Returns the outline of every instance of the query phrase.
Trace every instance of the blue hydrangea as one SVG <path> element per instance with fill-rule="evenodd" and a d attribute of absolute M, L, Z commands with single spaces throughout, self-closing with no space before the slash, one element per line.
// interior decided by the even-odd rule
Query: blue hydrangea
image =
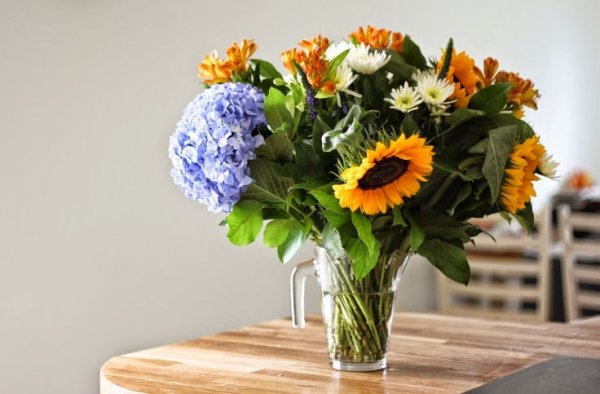
<path fill-rule="evenodd" d="M 173 165 L 171 176 L 187 197 L 207 205 L 210 211 L 228 213 L 252 181 L 247 162 L 255 158 L 254 149 L 264 143 L 263 137 L 255 131 L 258 126 L 266 123 L 263 110 L 264 94 L 259 90 L 248 84 L 236 83 L 226 83 L 212 86 L 192 100 L 185 109 L 183 115 L 170 139 L 169 156 Z"/>

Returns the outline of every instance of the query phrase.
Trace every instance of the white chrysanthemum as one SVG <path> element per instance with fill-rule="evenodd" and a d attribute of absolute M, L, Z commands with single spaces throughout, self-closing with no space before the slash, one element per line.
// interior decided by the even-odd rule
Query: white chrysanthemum
<path fill-rule="evenodd" d="M 539 163 L 538 168 L 542 175 L 548 178 L 555 180 L 559 178 L 557 174 L 557 168 L 559 164 L 558 162 L 554 160 L 552 155 L 549 155 L 546 151 L 541 158 Z"/>
<path fill-rule="evenodd" d="M 392 104 L 390 108 L 398 110 L 404 113 L 408 113 L 416 109 L 421 102 L 422 104 L 422 100 L 419 96 L 418 92 L 413 88 L 408 85 L 408 82 L 405 82 L 403 86 L 399 88 L 393 89 L 392 88 L 391 95 L 392 98 L 387 98 L 384 100 Z"/>
<path fill-rule="evenodd" d="M 433 70 L 432 71 L 426 72 L 419 71 L 413 75 L 413 79 L 417 82 L 417 90 L 424 102 L 430 105 L 437 106 L 442 104 L 453 94 L 454 90 L 453 86 L 448 83 L 447 81 L 439 79 Z"/>
<path fill-rule="evenodd" d="M 372 48 L 361 43 L 357 46 L 351 46 L 350 51 L 346 57 L 346 61 L 353 70 L 359 73 L 368 75 L 374 73 L 387 64 L 391 57 L 387 55 L 384 52 L 371 49 Z"/>
<path fill-rule="evenodd" d="M 337 67 L 336 71 L 335 82 L 336 86 L 335 88 L 336 92 L 335 93 L 337 101 L 337 105 L 341 107 L 341 100 L 340 91 L 350 95 L 357 97 L 361 97 L 361 95 L 349 89 L 350 85 L 357 79 L 357 75 L 353 73 L 351 68 L 344 62 Z"/>
<path fill-rule="evenodd" d="M 325 53 L 325 56 L 328 61 L 330 61 L 334 59 L 343 52 L 352 48 L 353 46 L 352 44 L 346 41 L 339 41 L 341 42 L 332 43 L 327 49 Z"/>

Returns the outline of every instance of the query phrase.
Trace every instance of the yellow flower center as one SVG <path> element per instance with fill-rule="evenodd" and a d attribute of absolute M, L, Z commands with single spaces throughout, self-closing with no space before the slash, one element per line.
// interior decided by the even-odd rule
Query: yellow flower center
<path fill-rule="evenodd" d="M 406 172 L 409 163 L 407 160 L 403 160 L 397 157 L 388 157 L 376 163 L 375 166 L 368 170 L 362 178 L 358 180 L 359 189 L 368 190 L 379 188 L 393 182 Z"/>

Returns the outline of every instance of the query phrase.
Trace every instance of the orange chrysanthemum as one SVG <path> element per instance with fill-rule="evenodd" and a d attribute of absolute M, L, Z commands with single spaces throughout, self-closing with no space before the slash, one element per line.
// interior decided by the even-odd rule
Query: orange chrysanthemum
<path fill-rule="evenodd" d="M 416 194 L 420 188 L 420 182 L 426 181 L 426 177 L 432 172 L 433 147 L 425 144 L 426 140 L 415 135 L 407 137 L 403 133 L 397 140 L 391 141 L 388 146 L 378 141 L 374 150 L 368 150 L 360 165 L 353 166 L 342 172 L 341 177 L 345 183 L 333 186 L 335 195 L 339 200 L 340 206 L 354 211 L 358 209 L 368 215 L 386 212 L 388 208 L 403 204 L 404 200 Z"/>
<path fill-rule="evenodd" d="M 350 34 L 349 38 L 357 43 L 362 43 L 376 49 L 392 49 L 398 52 L 401 52 L 403 48 L 404 37 L 401 33 L 392 31 L 385 29 L 379 29 L 370 25 L 366 28 L 360 27 L 354 32 Z"/>
<path fill-rule="evenodd" d="M 211 84 L 222 83 L 231 81 L 234 72 L 239 73 L 245 72 L 248 67 L 247 63 L 249 59 L 256 50 L 257 47 L 253 40 L 242 39 L 239 44 L 234 42 L 227 50 L 227 59 L 220 59 L 216 50 L 206 56 L 202 62 L 198 66 L 199 77 L 207 84 Z"/>
<path fill-rule="evenodd" d="M 296 75 L 296 70 L 293 64 L 295 62 L 304 72 L 310 85 L 314 88 L 328 94 L 334 94 L 336 85 L 335 81 L 327 76 L 329 64 L 326 58 L 325 53 L 330 44 L 329 39 L 320 35 L 312 39 L 305 39 L 299 43 L 301 49 L 293 48 L 282 52 L 282 61 L 284 66 L 292 75 Z"/>
<path fill-rule="evenodd" d="M 522 78 L 518 73 L 502 71 L 498 71 L 499 67 L 498 61 L 493 58 L 489 57 L 484 60 L 484 68 L 483 73 L 480 69 L 476 68 L 476 72 L 485 87 L 489 86 L 495 83 L 510 83 L 512 87 L 508 95 L 508 101 L 513 107 L 513 113 L 517 118 L 521 118 L 524 113 L 522 106 L 526 106 L 533 109 L 537 109 L 537 101 L 540 96 L 539 91 L 534 86 L 531 80 Z"/>
<path fill-rule="evenodd" d="M 538 167 L 541 157 L 545 154 L 545 149 L 539 141 L 538 136 L 533 136 L 522 143 L 515 146 L 510 155 L 508 164 L 504 172 L 504 180 L 500 195 L 500 202 L 507 211 L 514 214 L 525 207 L 526 203 L 531 202 L 531 197 L 536 195 L 532 182 L 539 179 L 535 172 Z"/>
<path fill-rule="evenodd" d="M 467 106 L 471 97 L 477 90 L 477 85 L 480 79 L 476 71 L 474 60 L 463 51 L 457 54 L 455 50 L 453 50 L 449 69 L 447 75 L 447 81 L 454 84 L 454 92 L 452 98 L 456 100 L 455 106 L 458 108 L 463 108 Z M 438 73 L 442 68 L 444 63 L 445 55 L 443 53 L 437 65 Z"/>

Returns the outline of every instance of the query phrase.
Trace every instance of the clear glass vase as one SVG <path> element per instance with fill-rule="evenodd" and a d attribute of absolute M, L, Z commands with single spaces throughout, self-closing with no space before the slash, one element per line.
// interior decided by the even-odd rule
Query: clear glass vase
<path fill-rule="evenodd" d="M 373 371 L 383 369 L 388 365 L 386 359 L 394 309 L 395 290 L 408 261 L 408 254 L 398 252 L 381 257 L 373 270 L 368 273 L 366 277 L 358 280 L 354 276 L 350 262 L 347 257 L 334 258 L 324 249 L 317 246 L 315 259 L 311 262 L 300 263 L 294 270 L 291 277 L 292 291 L 292 316 L 294 327 L 300 328 L 304 327 L 304 282 L 307 276 L 316 274 L 321 287 L 323 320 L 326 330 L 330 362 L 334 369 L 349 371 Z"/>

